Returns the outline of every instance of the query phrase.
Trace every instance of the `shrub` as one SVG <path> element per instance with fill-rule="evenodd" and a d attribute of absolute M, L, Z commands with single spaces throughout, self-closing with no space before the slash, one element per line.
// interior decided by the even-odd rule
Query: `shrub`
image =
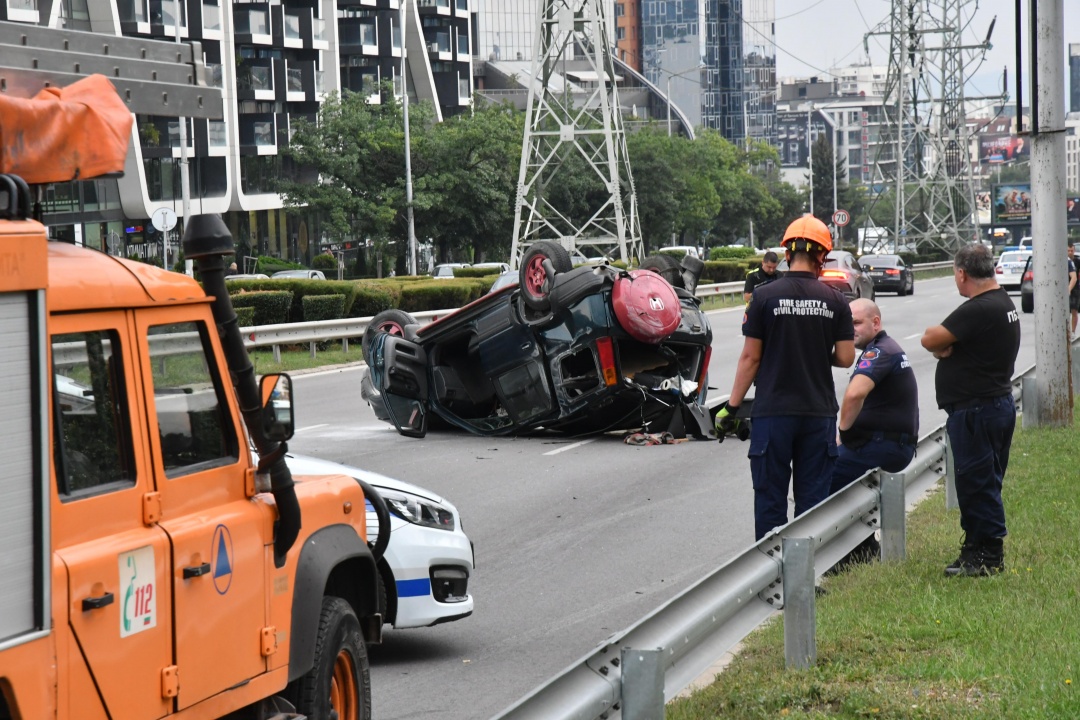
<path fill-rule="evenodd" d="M 682 250 L 670 249 L 665 248 L 661 248 L 657 250 L 658 253 L 672 256 L 681 261 L 682 258 L 686 256 L 686 251 Z"/>
<path fill-rule="evenodd" d="M 711 248 L 709 252 L 709 260 L 715 261 L 741 259 L 755 256 L 756 252 L 754 248 L 742 247 L 720 246 Z"/>
<path fill-rule="evenodd" d="M 253 308 L 254 317 L 252 324 L 258 326 L 284 323 L 289 321 L 289 311 L 293 298 L 293 293 L 286 291 L 260 291 L 246 292 L 242 291 L 231 295 L 233 306 L 237 308 Z"/>
<path fill-rule="evenodd" d="M 287 261 L 282 259 L 266 256 L 259 256 L 256 264 L 256 268 L 254 272 L 270 275 L 281 270 L 298 269 L 305 269 L 303 265 Z"/>
<path fill-rule="evenodd" d="M 461 307 L 483 296 L 492 283 L 481 279 L 462 279 L 447 281 L 435 281 L 424 283 L 411 283 L 401 287 L 401 302 L 399 307 L 407 312 L 419 312 Z"/>
<path fill-rule="evenodd" d="M 311 265 L 312 269 L 327 270 L 337 271 L 338 266 L 338 260 L 332 253 L 323 253 L 314 257 Z"/>
<path fill-rule="evenodd" d="M 351 308 L 346 310 L 346 316 L 355 318 L 366 317 L 371 317 L 384 310 L 399 307 L 401 296 L 401 284 L 386 282 L 376 282 L 364 280 L 352 283 L 356 289 L 356 299 Z"/>
<path fill-rule="evenodd" d="M 467 278 L 477 278 L 490 277 L 494 279 L 500 274 L 495 268 L 480 268 L 469 267 L 465 268 L 454 268 L 454 279 Z"/>
<path fill-rule="evenodd" d="M 761 262 L 756 259 L 748 259 L 741 262 L 733 260 L 721 261 L 706 261 L 700 280 L 700 284 L 708 284 L 732 282 L 745 280 L 747 272 L 758 267 Z"/>
<path fill-rule="evenodd" d="M 332 294 L 330 295 L 307 295 L 302 298 L 303 315 L 304 321 L 309 322 L 341 319 L 344 315 L 346 296 L 341 294 Z"/>
<path fill-rule="evenodd" d="M 274 291 L 287 290 L 292 294 L 292 300 L 287 319 L 283 322 L 300 322 L 304 320 L 303 297 L 309 295 L 317 295 L 340 294 L 345 296 L 345 316 L 349 316 L 357 295 L 357 285 L 350 281 L 338 281 L 299 279 L 261 279 L 257 280 L 235 280 L 229 282 L 230 293 L 238 290 L 251 291 Z"/>
<path fill-rule="evenodd" d="M 255 310 L 254 306 L 248 306 L 244 307 L 234 307 L 238 320 L 238 327 L 249 327 L 254 325 Z"/>

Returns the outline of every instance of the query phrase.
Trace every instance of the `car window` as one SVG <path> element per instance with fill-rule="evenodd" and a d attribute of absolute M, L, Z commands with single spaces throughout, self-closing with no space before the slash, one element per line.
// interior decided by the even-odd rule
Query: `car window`
<path fill-rule="evenodd" d="M 171 478 L 234 462 L 239 458 L 233 425 L 227 419 L 222 387 L 215 380 L 221 376 L 211 370 L 212 355 L 205 326 L 201 323 L 185 322 L 149 327 L 149 350 L 152 372 L 154 399 L 163 464 L 167 477 Z"/>
<path fill-rule="evenodd" d="M 125 398 L 123 366 L 118 334 L 111 330 L 56 335 L 52 337 L 54 412 L 54 452 L 59 496 L 64 501 L 130 487 L 136 483 L 129 417 Z"/>

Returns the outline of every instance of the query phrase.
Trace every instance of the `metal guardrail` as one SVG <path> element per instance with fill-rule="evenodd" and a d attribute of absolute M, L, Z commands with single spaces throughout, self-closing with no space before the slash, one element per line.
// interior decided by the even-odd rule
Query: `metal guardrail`
<path fill-rule="evenodd" d="M 495 717 L 499 720 L 646 720 L 655 717 L 656 706 L 673 698 L 772 614 L 785 608 L 785 651 L 789 664 L 805 667 L 807 646 L 814 653 L 813 577 L 824 573 L 880 527 L 882 534 L 882 554 L 887 560 L 904 558 L 906 502 L 921 495 L 946 476 L 946 505 L 956 507 L 944 423 L 920 439 L 914 460 L 899 474 L 872 471 L 755 544 L 629 628 L 612 636 L 596 649 Z M 1013 396 L 1020 405 L 1024 377 L 1035 371 L 1033 366 L 1013 380 Z M 661 689 L 664 697 L 642 702 L 642 687 Z M 625 658 L 638 658 L 638 663 L 625 663 Z"/>

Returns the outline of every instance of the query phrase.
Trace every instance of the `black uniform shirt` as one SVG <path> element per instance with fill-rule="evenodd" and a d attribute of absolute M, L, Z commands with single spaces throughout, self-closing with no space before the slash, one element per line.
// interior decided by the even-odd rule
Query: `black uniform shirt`
<path fill-rule="evenodd" d="M 786 275 L 757 289 L 744 315 L 742 335 L 762 340 L 762 358 L 756 377 L 756 391 L 751 417 L 796 415 L 825 417 L 834 416 L 838 410 L 832 372 L 831 360 L 835 342 L 853 340 L 854 332 L 851 312 L 846 299 L 840 292 L 819 281 L 813 273 L 789 271 Z"/>
<path fill-rule="evenodd" d="M 1015 306 L 1005 290 L 998 287 L 969 299 L 950 314 L 941 324 L 958 340 L 952 346 L 952 354 L 938 361 L 935 379 L 938 406 L 981 398 L 999 397 L 1011 391 L 1015 360 L 1020 345 L 1021 331 L 1019 319 Z"/>
<path fill-rule="evenodd" d="M 865 375 L 876 384 L 865 399 L 862 410 L 852 425 L 853 430 L 905 433 L 913 436 L 917 435 L 919 419 L 918 394 L 916 378 L 906 354 L 896 341 L 882 331 L 866 346 L 859 358 L 852 376 Z"/>
<path fill-rule="evenodd" d="M 747 273 L 743 291 L 744 294 L 752 292 L 758 287 L 777 279 L 781 276 L 777 270 L 770 274 L 765 273 L 763 269 L 758 269 Z"/>

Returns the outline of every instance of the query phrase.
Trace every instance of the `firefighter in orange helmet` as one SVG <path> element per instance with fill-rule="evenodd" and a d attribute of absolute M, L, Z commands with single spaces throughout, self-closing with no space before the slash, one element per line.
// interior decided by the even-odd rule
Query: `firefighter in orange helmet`
<path fill-rule="evenodd" d="M 790 224 L 782 241 L 789 268 L 786 276 L 755 289 L 743 319 L 744 344 L 730 396 L 717 415 L 717 433 L 729 432 L 738 422 L 738 409 L 750 387 L 756 383 L 756 393 L 750 412 L 749 455 L 755 495 L 755 530 L 757 540 L 788 521 L 788 489 L 793 477 L 796 517 L 828 496 L 836 456 L 836 417 L 838 409 L 831 367 L 849 367 L 855 358 L 853 318 L 845 296 L 817 279 L 833 243 L 825 223 L 808 214 Z"/>

